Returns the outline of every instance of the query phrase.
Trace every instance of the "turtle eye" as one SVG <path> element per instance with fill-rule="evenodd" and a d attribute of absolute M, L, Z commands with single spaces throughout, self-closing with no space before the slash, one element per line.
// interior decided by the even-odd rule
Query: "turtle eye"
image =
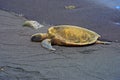
<path fill-rule="evenodd" d="M 31 39 L 32 42 L 41 42 L 42 41 L 41 36 L 32 36 Z"/>

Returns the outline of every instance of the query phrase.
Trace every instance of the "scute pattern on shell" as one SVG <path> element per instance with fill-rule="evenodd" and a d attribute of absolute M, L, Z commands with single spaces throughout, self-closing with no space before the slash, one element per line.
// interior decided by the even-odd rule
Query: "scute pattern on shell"
<path fill-rule="evenodd" d="M 98 34 L 90 30 L 80 27 L 68 25 L 61 25 L 59 26 L 55 26 L 54 28 L 54 26 L 50 29 L 49 30 L 50 34 L 51 34 L 58 37 L 59 38 L 67 43 L 67 42 L 72 43 L 77 43 L 75 44 L 79 43 L 77 44 L 82 43 L 87 43 L 85 44 L 90 43 L 92 43 L 96 41 L 98 37 L 100 37 Z"/>

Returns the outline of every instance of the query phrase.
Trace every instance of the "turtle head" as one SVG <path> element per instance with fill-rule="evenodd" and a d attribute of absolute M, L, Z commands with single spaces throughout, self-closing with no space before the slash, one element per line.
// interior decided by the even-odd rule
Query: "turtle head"
<path fill-rule="evenodd" d="M 48 34 L 46 33 L 35 33 L 37 34 L 33 34 L 31 38 L 31 41 L 34 42 L 40 42 L 45 39 L 48 38 Z"/>

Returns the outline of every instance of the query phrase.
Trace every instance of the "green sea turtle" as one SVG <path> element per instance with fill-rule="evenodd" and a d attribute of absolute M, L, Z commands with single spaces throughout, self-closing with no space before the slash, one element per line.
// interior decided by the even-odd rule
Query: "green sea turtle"
<path fill-rule="evenodd" d="M 49 28 L 47 33 L 37 33 L 32 35 L 31 40 L 31 41 L 36 42 L 41 42 L 41 43 L 43 47 L 48 49 L 51 50 L 55 50 L 52 46 L 52 45 L 56 45 L 69 46 L 81 46 L 88 45 L 96 43 L 103 44 L 108 44 L 111 42 L 106 42 L 98 40 L 99 37 L 100 39 L 100 35 L 95 32 L 82 27 L 75 26 L 71 25 L 60 25 L 56 26 L 52 26 Z M 27 26 L 31 26 L 34 25 L 30 23 L 29 22 L 29 20 L 27 23 L 27 25 L 26 25 L 26 21 L 24 25 Z M 30 24 L 28 25 L 28 24 L 29 23 Z"/>

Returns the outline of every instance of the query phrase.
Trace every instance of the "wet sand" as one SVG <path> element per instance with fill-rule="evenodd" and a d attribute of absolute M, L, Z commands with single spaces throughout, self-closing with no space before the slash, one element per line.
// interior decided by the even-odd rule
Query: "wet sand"
<path fill-rule="evenodd" d="M 40 43 L 36 43 L 30 42 L 31 35 L 37 32 L 44 32 L 46 31 L 48 27 L 44 27 L 39 30 L 33 30 L 29 28 L 23 28 L 22 25 L 23 23 L 26 19 L 22 17 L 16 15 L 12 13 L 1 10 L 0 11 L 0 80 L 19 80 L 17 79 L 24 80 L 119 80 L 120 78 L 120 68 L 119 70 L 120 62 L 120 48 L 119 37 L 120 33 L 119 32 L 120 28 L 118 24 L 115 24 L 115 22 L 119 22 L 119 11 L 114 10 L 106 7 L 102 7 L 94 5 L 90 5 L 94 3 L 91 3 L 83 1 L 80 3 L 73 1 L 72 6 L 73 4 L 77 6 L 77 8 L 72 10 L 67 10 L 62 7 L 65 5 L 71 5 L 71 2 L 61 2 L 61 6 L 60 4 L 59 6 L 60 1 L 54 1 L 56 5 L 53 7 L 54 5 L 46 5 L 50 8 L 50 12 L 46 10 L 44 10 L 48 8 L 44 6 L 46 0 L 43 1 L 41 0 L 40 1 L 42 2 L 39 9 L 36 9 L 35 5 L 32 5 L 32 0 L 30 0 L 31 5 L 29 3 L 23 3 L 23 0 L 19 1 L 11 0 L 11 2 L 3 1 L 1 2 L 4 4 L 0 5 L 1 6 L 5 8 L 15 12 L 24 14 L 27 18 L 34 20 L 36 20 L 42 23 L 57 25 L 60 24 L 71 24 L 76 25 L 83 26 L 90 29 L 95 31 L 102 35 L 102 39 L 114 41 L 109 45 L 105 45 L 97 44 L 89 46 L 81 47 L 73 47 L 55 46 L 52 47 L 56 48 L 56 51 L 50 51 L 45 49 L 41 47 Z M 43 13 L 37 14 L 37 10 Z M 39 4 L 37 2 L 38 0 L 36 0 L 35 4 Z M 15 2 L 17 4 L 11 5 L 11 4 Z M 52 3 L 52 2 L 48 2 L 48 4 L 54 4 Z M 33 7 L 34 9 L 34 14 L 33 11 Z M 58 11 L 54 11 L 54 9 L 56 10 Z M 48 12 L 48 14 L 44 13 Z M 5 6 L 3 5 L 8 4 Z"/>
<path fill-rule="evenodd" d="M 29 0 L 29 2 L 26 0 L 22 0 L 18 1 L 14 0 L 1 0 L 0 7 L 2 9 L 9 11 L 18 13 L 23 15 L 29 19 L 36 20 L 40 22 L 40 23 L 44 23 L 52 25 L 67 24 L 75 25 L 84 27 L 95 31 L 101 35 L 103 39 L 116 42 L 120 42 L 120 22 L 120 10 L 115 9 L 110 7 L 105 6 L 105 4 L 96 4 L 99 2 L 94 2 L 94 0 L 91 1 L 91 2 L 87 0 L 65 0 L 67 1 L 55 0 L 52 1 L 48 0 Z M 68 5 L 73 5 L 77 8 L 70 10 L 65 9 L 65 6 L 70 6 Z M 109 1 L 108 3 L 110 3 Z M 107 3 L 106 4 L 107 6 Z"/>

